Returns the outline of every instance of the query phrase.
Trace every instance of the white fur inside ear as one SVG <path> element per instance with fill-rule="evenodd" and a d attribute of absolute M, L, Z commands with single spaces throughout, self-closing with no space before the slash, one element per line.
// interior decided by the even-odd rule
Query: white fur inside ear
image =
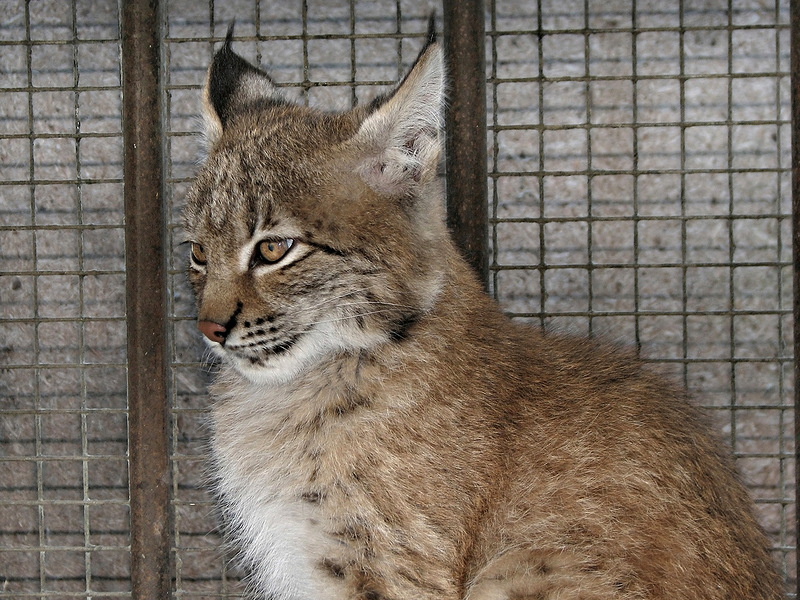
<path fill-rule="evenodd" d="M 272 80 L 263 74 L 252 71 L 244 74 L 239 80 L 236 92 L 237 99 L 240 103 L 245 104 L 263 99 L 280 102 L 284 100 L 278 88 L 273 84 Z"/>
<path fill-rule="evenodd" d="M 434 44 L 422 55 L 406 78 L 388 100 L 364 120 L 355 138 L 358 144 L 369 149 L 369 154 L 359 168 L 359 173 L 367 184 L 380 193 L 397 194 L 407 194 L 414 185 L 435 172 L 442 149 L 441 132 L 443 125 L 444 89 L 444 72 L 442 51 L 438 44 Z"/>

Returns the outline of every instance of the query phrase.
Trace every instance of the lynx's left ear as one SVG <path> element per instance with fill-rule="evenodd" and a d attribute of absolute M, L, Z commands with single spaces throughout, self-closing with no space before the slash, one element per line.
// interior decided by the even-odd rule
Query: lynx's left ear
<path fill-rule="evenodd" d="M 392 195 L 407 195 L 420 181 L 425 181 L 435 175 L 442 150 L 441 131 L 443 127 L 443 113 L 445 98 L 445 85 L 443 55 L 440 43 L 436 39 L 435 31 L 431 26 L 427 43 L 420 53 L 414 65 L 395 90 L 387 96 L 374 101 L 372 110 L 362 123 L 354 139 L 359 148 L 369 148 L 369 154 L 358 170 L 365 183 L 380 193 Z"/>
<path fill-rule="evenodd" d="M 238 112 L 245 109 L 249 105 L 265 102 L 284 102 L 274 83 L 268 74 L 252 65 L 234 52 L 231 48 L 234 28 L 232 24 L 228 31 L 224 45 L 217 51 L 208 70 L 203 96 L 203 114 L 207 144 L 209 150 L 215 146 L 232 117 Z"/>

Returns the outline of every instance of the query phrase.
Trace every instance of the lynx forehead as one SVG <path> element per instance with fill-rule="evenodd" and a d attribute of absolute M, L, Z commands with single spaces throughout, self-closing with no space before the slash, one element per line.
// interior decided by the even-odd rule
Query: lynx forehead
<path fill-rule="evenodd" d="M 351 118 L 337 118 L 300 107 L 281 106 L 268 109 L 267 115 L 262 113 L 246 114 L 230 123 L 232 132 L 217 144 L 189 194 L 187 212 L 193 215 L 188 224 L 213 228 L 209 234 L 227 234 L 229 226 L 246 225 L 245 232 L 252 236 L 257 228 L 270 228 L 283 218 L 305 225 L 309 236 L 319 216 L 312 213 L 323 187 L 340 174 L 326 166 L 328 155 L 343 131 L 355 132 Z M 205 231 L 191 231 L 192 236 L 202 237 Z"/>
<path fill-rule="evenodd" d="M 442 186 L 436 175 L 442 151 L 441 122 L 445 88 L 442 51 L 432 30 L 409 74 L 391 91 L 368 105 L 339 114 L 296 106 L 282 98 L 269 76 L 233 53 L 231 35 L 213 59 L 204 91 L 208 159 L 188 195 L 185 216 L 190 258 L 189 275 L 197 296 L 199 327 L 220 363 L 214 386 L 212 458 L 220 516 L 258 599 L 469 600 L 569 599 L 622 600 L 778 600 L 783 592 L 746 491 L 737 478 L 730 459 L 681 390 L 647 371 L 630 352 L 592 340 L 574 339 L 512 324 L 485 294 L 450 240 L 445 225 Z"/>

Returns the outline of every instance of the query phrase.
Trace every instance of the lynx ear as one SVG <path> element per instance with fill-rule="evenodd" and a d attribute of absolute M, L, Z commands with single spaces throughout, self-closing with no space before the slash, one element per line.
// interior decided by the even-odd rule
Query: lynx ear
<path fill-rule="evenodd" d="M 363 121 L 354 139 L 360 147 L 369 149 L 369 154 L 358 169 L 365 183 L 380 193 L 394 195 L 407 195 L 416 184 L 435 175 L 442 148 L 441 134 L 445 96 L 443 53 L 440 45 L 436 40 L 435 32 L 431 28 L 428 41 L 410 71 L 393 92 L 373 103 L 372 111 Z"/>
<path fill-rule="evenodd" d="M 228 31 L 225 43 L 216 53 L 208 70 L 203 96 L 203 114 L 207 144 L 209 149 L 217 143 L 232 116 L 248 105 L 261 102 L 284 102 L 268 74 L 252 65 L 232 51 L 233 24 Z"/>

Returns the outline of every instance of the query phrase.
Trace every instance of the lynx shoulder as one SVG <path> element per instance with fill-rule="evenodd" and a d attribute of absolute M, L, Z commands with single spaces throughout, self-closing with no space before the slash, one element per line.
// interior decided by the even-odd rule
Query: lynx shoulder
<path fill-rule="evenodd" d="M 186 198 L 185 226 L 191 249 L 189 275 L 196 292 L 200 328 L 220 365 L 213 388 L 213 464 L 221 517 L 259 599 L 611 599 L 776 600 L 782 589 L 745 489 L 738 481 L 731 461 L 679 389 L 646 371 L 630 352 L 594 341 L 563 337 L 512 324 L 483 292 L 451 243 L 445 226 L 442 187 L 438 177 L 445 83 L 442 50 L 432 33 L 412 69 L 393 90 L 365 106 L 338 114 L 287 103 L 268 75 L 233 53 L 230 36 L 211 64 L 204 94 L 208 157 Z"/>

